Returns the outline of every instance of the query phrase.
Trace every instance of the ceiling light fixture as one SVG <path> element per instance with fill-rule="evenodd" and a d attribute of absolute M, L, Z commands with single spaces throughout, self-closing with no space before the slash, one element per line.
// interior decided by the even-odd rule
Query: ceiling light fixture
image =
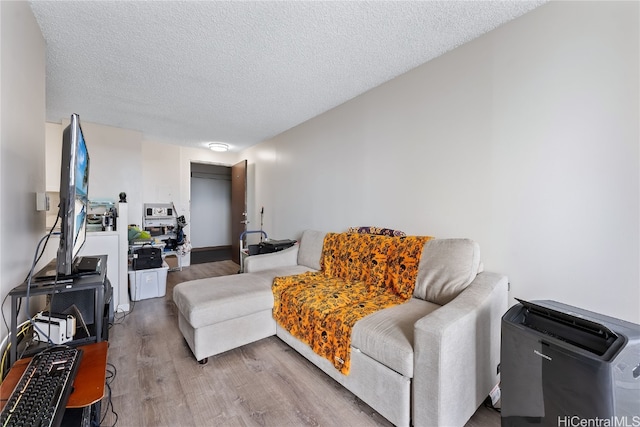
<path fill-rule="evenodd" d="M 209 149 L 211 149 L 213 151 L 220 152 L 224 152 L 228 151 L 230 145 L 222 143 L 219 143 L 215 142 L 217 143 L 212 143 L 208 144 Z"/>

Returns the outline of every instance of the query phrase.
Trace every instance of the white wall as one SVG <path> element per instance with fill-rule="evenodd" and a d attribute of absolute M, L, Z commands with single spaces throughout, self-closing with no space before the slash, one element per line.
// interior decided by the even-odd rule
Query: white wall
<path fill-rule="evenodd" d="M 89 199 L 111 199 L 117 201 L 120 192 L 126 192 L 129 211 L 129 223 L 140 223 L 142 211 L 142 188 L 140 184 L 143 180 L 143 163 L 142 136 L 141 132 L 101 125 L 82 121 L 82 116 L 79 112 L 81 118 L 83 131 L 91 159 L 89 183 Z"/>
<path fill-rule="evenodd" d="M 144 141 L 142 147 L 142 162 L 143 168 L 142 185 L 143 203 L 174 203 L 178 210 L 178 203 L 180 196 L 180 171 L 181 147 L 177 146 L 153 142 Z M 137 214 L 142 215 L 142 210 Z"/>
<path fill-rule="evenodd" d="M 190 215 L 191 243 L 194 248 L 199 248 L 232 245 L 231 226 L 231 168 L 226 166 L 196 163 L 191 163 L 191 175 Z"/>
<path fill-rule="evenodd" d="M 44 230 L 45 212 L 37 212 L 35 206 L 35 193 L 45 191 L 44 155 L 45 125 L 45 43 L 39 28 L 27 2 L 0 2 L 0 240 L 0 296 L 2 300 L 11 289 L 21 283 L 27 275 L 39 240 Z M 10 307 L 8 302 L 1 307 L 6 320 L 10 323 Z M 0 322 L 0 341 L 7 335 L 4 322 Z"/>
<path fill-rule="evenodd" d="M 46 192 L 59 192 L 61 168 L 61 159 L 63 131 L 63 127 L 59 124 L 55 124 L 47 122 L 45 125 L 45 157 L 46 161 L 45 165 L 46 185 Z M 52 205 L 52 210 L 57 212 L 57 210 Z"/>
<path fill-rule="evenodd" d="M 250 163 L 249 216 L 257 224 L 260 206 L 265 206 L 265 228 L 273 238 L 298 237 L 305 228 L 338 231 L 357 225 L 379 225 L 439 237 L 471 237 L 480 243 L 486 269 L 509 274 L 512 298 L 551 299 L 640 323 L 640 266 L 639 39 L 637 2 L 552 2 L 484 36 L 243 153 Z"/>
<path fill-rule="evenodd" d="M 190 222 L 193 232 L 191 236 L 191 243 L 194 248 L 225 246 L 231 245 L 231 189 L 230 180 L 224 180 L 191 176 L 191 217 Z"/>

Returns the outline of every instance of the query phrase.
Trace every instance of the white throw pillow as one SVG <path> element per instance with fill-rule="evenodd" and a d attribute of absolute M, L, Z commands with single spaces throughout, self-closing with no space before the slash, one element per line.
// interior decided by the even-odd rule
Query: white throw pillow
<path fill-rule="evenodd" d="M 480 252 L 479 245 L 471 239 L 433 239 L 426 243 L 421 256 L 414 296 L 421 299 L 441 305 L 446 304 L 452 300 L 470 284 L 478 273 L 480 265 Z"/>
<path fill-rule="evenodd" d="M 300 240 L 298 256 L 297 260 L 298 265 L 302 265 L 313 269 L 320 270 L 320 264 L 324 240 L 327 233 L 325 232 L 310 230 L 305 230 Z"/>

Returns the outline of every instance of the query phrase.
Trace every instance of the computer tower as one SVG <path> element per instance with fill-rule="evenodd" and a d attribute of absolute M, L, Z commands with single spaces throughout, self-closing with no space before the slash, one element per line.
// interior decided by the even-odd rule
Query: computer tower
<path fill-rule="evenodd" d="M 93 325 L 95 321 L 95 291 L 92 289 L 83 289 L 85 290 L 80 290 L 55 294 L 50 300 L 51 313 L 63 313 L 76 315 L 70 309 L 74 304 L 82 316 L 82 320 L 88 325 Z M 80 327 L 80 319 L 77 319 L 78 324 Z"/>
<path fill-rule="evenodd" d="M 598 314 L 553 301 L 537 301 L 529 302 L 520 300 L 502 317 L 501 374 L 501 423 L 503 427 L 520 426 L 548 426 L 597 425 L 640 425 L 640 325 Z"/>
<path fill-rule="evenodd" d="M 102 316 L 102 340 L 108 340 L 108 330 L 109 324 L 113 322 L 114 311 L 113 306 L 113 289 L 107 277 L 104 284 L 104 305 L 96 312 L 95 302 L 96 294 L 95 289 L 84 289 L 54 294 L 49 300 L 50 309 L 51 313 L 69 314 L 76 317 L 76 325 L 79 331 L 83 331 L 86 326 L 92 335 L 96 333 L 94 325 L 98 316 Z M 80 316 L 78 316 L 75 308 L 79 312 Z"/>
<path fill-rule="evenodd" d="M 113 288 L 108 278 L 105 281 L 104 306 L 102 325 L 102 339 L 108 342 L 109 336 L 109 328 L 112 323 L 113 325 L 115 312 L 114 307 Z"/>

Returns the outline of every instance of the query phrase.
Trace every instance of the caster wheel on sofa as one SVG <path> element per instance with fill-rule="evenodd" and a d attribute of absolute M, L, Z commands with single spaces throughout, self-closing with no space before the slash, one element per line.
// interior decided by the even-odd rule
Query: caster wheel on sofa
<path fill-rule="evenodd" d="M 208 363 L 208 358 L 204 358 L 204 359 L 198 361 L 199 364 L 203 365 Z"/>

